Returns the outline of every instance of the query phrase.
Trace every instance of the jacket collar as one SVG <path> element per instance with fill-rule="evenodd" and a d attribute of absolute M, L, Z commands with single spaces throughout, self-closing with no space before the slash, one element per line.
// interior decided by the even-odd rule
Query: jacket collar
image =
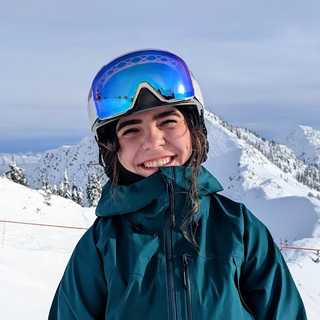
<path fill-rule="evenodd" d="M 174 166 L 170 167 L 161 167 L 157 172 L 146 178 L 145 178 L 138 182 L 127 186 L 117 185 L 114 190 L 112 190 L 110 181 L 103 187 L 102 196 L 96 209 L 96 215 L 99 216 L 104 217 L 124 214 L 137 211 L 142 209 L 162 198 L 167 195 L 167 181 L 172 180 L 176 190 L 183 192 L 187 191 L 187 186 L 186 179 L 191 181 L 192 169 L 193 168 L 180 166 Z M 198 174 L 196 183 L 199 197 L 223 190 L 219 182 L 205 168 L 201 166 Z"/>

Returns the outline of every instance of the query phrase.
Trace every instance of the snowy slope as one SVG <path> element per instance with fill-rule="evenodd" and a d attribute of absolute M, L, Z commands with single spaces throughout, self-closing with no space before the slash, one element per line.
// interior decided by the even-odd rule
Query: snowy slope
<path fill-rule="evenodd" d="M 308 197 L 310 189 L 300 183 L 289 173 L 285 173 L 277 166 L 272 163 L 260 152 L 255 148 L 240 140 L 217 122 L 212 114 L 207 114 L 207 119 L 206 123 L 208 130 L 208 137 L 210 149 L 209 158 L 205 165 L 216 177 L 220 182 L 224 188 L 223 194 L 236 201 L 245 203 L 248 208 L 263 222 L 267 225 L 273 236 L 276 243 L 278 244 L 286 239 L 290 245 L 296 239 L 308 237 L 312 234 L 314 226 L 319 220 L 320 213 L 319 209 L 320 201 L 313 198 Z M 313 194 L 318 194 L 314 190 Z"/>
<path fill-rule="evenodd" d="M 289 268 L 304 302 L 307 312 L 309 320 L 320 320 L 320 279 L 319 275 L 320 269 L 320 251 L 305 251 L 284 249 L 283 254 L 288 264 Z M 294 245 L 301 248 L 315 248 L 320 249 L 320 227 L 319 223 L 314 227 L 313 237 L 297 240 Z"/>
<path fill-rule="evenodd" d="M 46 319 L 48 311 L 54 292 L 75 244 L 84 232 L 85 230 L 56 228 L 32 225 L 17 224 L 0 222 L 1 241 L 0 254 L 0 281 L 1 285 L 0 298 L 0 307 L 1 319 L 8 320 L 25 319 L 39 320 Z M 85 227 L 90 226 L 94 218 L 94 210 L 80 207 L 73 202 L 59 197 L 53 197 L 51 206 L 45 205 L 42 193 L 11 182 L 0 177 L 0 219 L 7 221 L 19 221 L 36 224 L 43 224 Z"/>

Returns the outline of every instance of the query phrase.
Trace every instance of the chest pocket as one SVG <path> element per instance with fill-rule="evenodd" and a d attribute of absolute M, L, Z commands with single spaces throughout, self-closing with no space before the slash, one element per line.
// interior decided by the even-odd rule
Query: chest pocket
<path fill-rule="evenodd" d="M 106 318 L 111 319 L 130 319 L 134 315 L 141 315 L 142 318 L 158 320 L 166 319 L 167 315 L 166 296 L 166 288 L 162 276 L 165 272 L 165 268 L 163 256 L 159 249 L 159 240 L 158 236 L 152 236 L 143 234 L 133 233 L 116 239 L 116 241 L 111 239 L 108 242 L 104 258 L 104 271 L 108 289 L 108 296 L 106 312 Z"/>
<path fill-rule="evenodd" d="M 187 256 L 183 256 L 184 264 L 183 270 L 184 274 L 184 281 L 186 293 L 186 304 L 188 319 L 192 320 L 199 319 L 240 319 L 251 320 L 256 318 L 245 304 L 241 296 L 238 276 L 239 272 L 237 265 L 242 263 L 242 258 L 229 256 L 219 256 L 208 258 L 197 256 Z"/>

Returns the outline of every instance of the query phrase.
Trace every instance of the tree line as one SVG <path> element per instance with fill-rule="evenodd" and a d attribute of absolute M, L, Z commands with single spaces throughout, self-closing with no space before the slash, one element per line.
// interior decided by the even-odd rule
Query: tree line
<path fill-rule="evenodd" d="M 64 177 L 60 181 L 58 185 L 52 184 L 47 176 L 42 182 L 42 189 L 44 192 L 45 203 L 50 206 L 51 204 L 52 195 L 57 195 L 67 199 L 73 200 L 73 201 L 82 206 L 84 206 L 84 192 L 80 186 L 78 188 L 75 175 L 73 175 L 72 182 L 70 183 L 67 170 L 66 168 L 64 171 Z M 100 177 L 100 173 L 94 171 L 88 175 L 88 179 L 85 190 L 87 203 L 89 207 L 96 207 L 100 198 L 102 190 L 102 186 Z M 9 165 L 9 170 L 2 175 L 13 182 L 29 187 L 27 180 L 23 173 L 23 170 L 17 166 L 15 159 L 12 156 L 12 160 Z"/>

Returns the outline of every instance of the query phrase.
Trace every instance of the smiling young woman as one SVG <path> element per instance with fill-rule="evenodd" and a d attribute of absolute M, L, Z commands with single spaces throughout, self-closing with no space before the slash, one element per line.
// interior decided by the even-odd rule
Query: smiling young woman
<path fill-rule="evenodd" d="M 96 209 L 97 220 L 79 241 L 72 255 L 56 293 L 49 315 L 49 320 L 137 319 L 154 320 L 206 319 L 265 320 L 279 320 L 306 319 L 304 307 L 291 275 L 267 228 L 242 204 L 237 203 L 219 194 L 223 187 L 201 164 L 206 160 L 208 151 L 207 134 L 204 118 L 204 104 L 199 86 L 183 60 L 171 52 L 151 49 L 135 51 L 116 58 L 101 69 L 93 80 L 88 99 L 88 111 L 91 127 L 99 147 L 99 161 L 110 179 L 104 187 L 101 198 Z"/>

